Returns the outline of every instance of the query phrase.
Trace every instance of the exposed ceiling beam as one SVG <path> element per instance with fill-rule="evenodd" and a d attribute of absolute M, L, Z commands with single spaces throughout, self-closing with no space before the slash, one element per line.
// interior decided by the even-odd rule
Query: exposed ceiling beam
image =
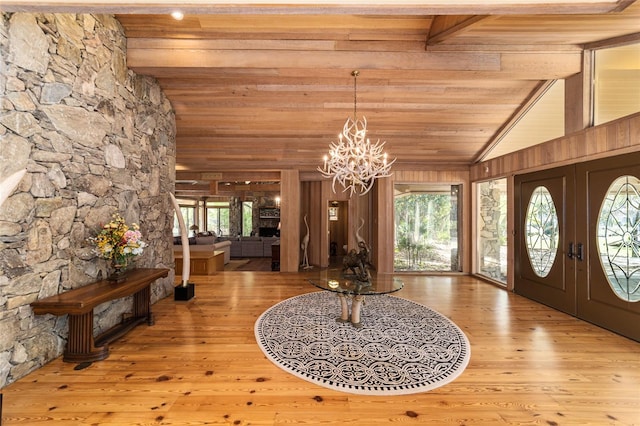
<path fill-rule="evenodd" d="M 629 6 L 636 2 L 636 0 L 618 0 L 618 6 L 610 12 L 621 12 L 627 8 Z"/>
<path fill-rule="evenodd" d="M 174 41 L 172 49 L 140 48 L 128 49 L 128 65 L 132 68 L 142 67 L 219 68 L 234 68 L 247 67 L 268 69 L 273 68 L 281 68 L 283 64 L 288 64 L 288 68 L 324 68 L 341 70 L 345 69 L 432 70 L 483 71 L 498 71 L 501 67 L 500 55 L 496 53 L 468 53 L 460 52 L 452 54 L 446 52 L 429 54 L 422 52 L 376 52 L 375 59 L 370 52 L 306 51 L 224 50 L 179 48 Z"/>
<path fill-rule="evenodd" d="M 277 71 L 282 78 L 289 70 L 291 75 L 303 75 L 304 69 L 314 68 L 316 77 L 325 70 L 327 77 L 334 77 L 345 69 L 355 69 L 366 70 L 362 75 L 362 81 L 371 78 L 384 78 L 390 76 L 384 72 L 395 72 L 402 70 L 404 79 L 447 78 L 457 78 L 463 79 L 476 78 L 480 75 L 498 78 L 532 79 L 537 80 L 563 78 L 581 71 L 581 54 L 577 52 L 550 53 L 526 52 L 493 53 L 487 52 L 377 52 L 373 55 L 367 52 L 347 52 L 271 51 L 249 50 L 242 51 L 195 49 L 169 49 L 141 48 L 128 49 L 128 67 L 144 74 L 153 74 L 161 69 L 182 69 L 185 75 L 203 68 L 213 69 L 220 68 L 242 68 L 246 67 Z M 281 68 L 282 64 L 289 64 L 289 68 Z M 423 71 L 430 71 L 427 76 Z"/>
<path fill-rule="evenodd" d="M 256 182 L 280 182 L 280 172 L 274 171 L 249 171 L 235 172 L 231 171 L 215 172 L 186 171 L 180 170 L 176 170 L 176 181 L 181 182 L 201 182 L 214 180 L 222 183 L 227 182 L 243 182 L 247 181 Z"/>
<path fill-rule="evenodd" d="M 640 41 L 640 32 L 636 33 L 623 36 L 607 39 L 592 43 L 586 44 L 583 46 L 585 50 L 593 50 L 613 47 L 637 43 Z"/>
<path fill-rule="evenodd" d="M 481 15 L 463 16 L 441 16 L 434 17 L 434 19 L 430 29 L 428 37 L 426 41 L 426 45 L 429 46 L 441 43 L 451 37 L 469 30 L 473 25 L 488 18 L 489 17 Z"/>

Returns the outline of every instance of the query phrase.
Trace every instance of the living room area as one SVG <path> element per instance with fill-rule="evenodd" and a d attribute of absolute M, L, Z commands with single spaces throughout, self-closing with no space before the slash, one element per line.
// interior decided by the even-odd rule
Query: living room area
<path fill-rule="evenodd" d="M 191 268 L 192 273 L 207 275 L 221 270 L 228 271 L 279 271 L 280 206 L 279 185 L 278 181 L 260 182 L 243 181 L 239 182 L 222 181 L 204 185 L 203 189 L 194 188 L 198 183 L 177 181 L 176 186 L 177 199 L 188 233 L 188 242 L 192 260 L 196 265 Z M 178 263 L 182 252 L 182 240 L 177 218 L 174 214 L 173 236 L 174 240 L 174 251 Z M 216 262 L 220 265 L 207 268 L 205 264 L 215 253 L 225 260 Z M 202 267 L 197 267 L 197 262 L 204 262 Z M 210 192 L 212 186 L 216 189 Z"/>

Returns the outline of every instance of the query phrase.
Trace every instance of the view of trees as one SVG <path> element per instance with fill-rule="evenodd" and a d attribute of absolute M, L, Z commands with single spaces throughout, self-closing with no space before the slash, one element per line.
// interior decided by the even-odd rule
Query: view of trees
<path fill-rule="evenodd" d="M 395 197 L 395 216 L 394 267 L 396 271 L 446 271 L 457 270 L 457 223 L 455 211 L 452 218 L 452 195 L 448 192 L 423 193 L 411 192 Z"/>
<path fill-rule="evenodd" d="M 229 204 L 228 202 L 221 202 L 217 201 L 213 202 L 207 202 L 206 212 L 207 222 L 207 229 L 214 232 L 218 235 L 230 235 L 229 226 L 229 219 L 230 215 Z"/>
<path fill-rule="evenodd" d="M 242 206 L 242 236 L 250 236 L 253 229 L 253 202 L 249 201 L 243 201 Z"/>

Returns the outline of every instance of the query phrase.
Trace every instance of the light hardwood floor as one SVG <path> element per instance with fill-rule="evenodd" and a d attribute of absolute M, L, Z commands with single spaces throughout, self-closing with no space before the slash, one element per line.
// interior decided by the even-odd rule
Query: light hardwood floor
<path fill-rule="evenodd" d="M 422 394 L 388 397 L 370 397 L 347 394 L 322 388 L 284 372 L 265 358 L 255 342 L 253 326 L 261 312 L 287 297 L 317 290 L 306 282 L 305 274 L 276 274 L 268 272 L 225 272 L 209 277 L 196 277 L 196 298 L 188 302 L 174 302 L 170 297 L 153 306 L 157 322 L 151 328 L 143 324 L 112 345 L 110 358 L 79 371 L 59 358 L 4 389 L 3 426 L 48 423 L 59 425 L 204 425 L 376 425 L 380 424 L 529 425 L 640 425 L 640 344 L 470 277 L 431 277 L 405 276 L 405 288 L 395 295 L 427 305 L 452 319 L 467 335 L 471 344 L 471 361 L 463 374 L 450 384 Z"/>

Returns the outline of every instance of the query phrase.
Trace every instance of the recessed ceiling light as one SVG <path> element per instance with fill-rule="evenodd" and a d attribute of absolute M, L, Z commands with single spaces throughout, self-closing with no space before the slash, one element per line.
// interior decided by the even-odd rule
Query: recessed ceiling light
<path fill-rule="evenodd" d="M 181 20 L 184 18 L 184 14 L 180 11 L 175 11 L 171 13 L 171 16 L 176 20 Z"/>

